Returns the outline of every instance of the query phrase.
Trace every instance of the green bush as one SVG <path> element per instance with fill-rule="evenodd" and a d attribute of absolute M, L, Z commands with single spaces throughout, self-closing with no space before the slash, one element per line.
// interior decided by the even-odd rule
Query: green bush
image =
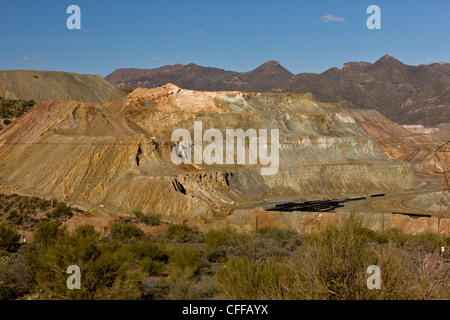
<path fill-rule="evenodd" d="M 154 244 L 147 241 L 141 241 L 132 244 L 131 249 L 137 259 L 149 258 L 150 259 L 163 262 L 168 262 L 168 252 L 164 246 L 160 244 Z"/>
<path fill-rule="evenodd" d="M 44 200 L 40 200 L 40 199 L 37 201 L 36 202 L 37 209 L 38 208 L 42 210 L 44 210 L 50 205 Z"/>
<path fill-rule="evenodd" d="M 11 210 L 7 218 L 8 221 L 12 221 L 20 218 L 19 213 L 18 215 L 17 211 L 13 210 Z"/>
<path fill-rule="evenodd" d="M 144 236 L 144 232 L 139 228 L 131 224 L 127 223 L 115 223 L 111 226 L 110 231 L 110 233 L 113 239 L 121 241 L 126 241 L 132 239 L 140 239 Z"/>
<path fill-rule="evenodd" d="M 236 232 L 232 230 L 227 229 L 225 230 L 209 230 L 205 235 L 205 243 L 207 247 L 211 249 L 230 245 L 231 242 L 231 238 L 236 236 Z"/>
<path fill-rule="evenodd" d="M 12 228 L 9 226 L 2 224 L 0 224 L 0 248 L 4 249 L 10 252 L 15 251 L 16 251 L 19 246 L 20 234 Z"/>
<path fill-rule="evenodd" d="M 146 257 L 140 261 L 139 265 L 143 271 L 149 275 L 150 276 L 155 276 L 162 275 L 166 270 L 166 265 L 163 261 L 153 260 L 150 258 Z"/>
<path fill-rule="evenodd" d="M 217 277 L 221 290 L 227 298 L 237 300 L 283 299 L 287 299 L 291 298 L 289 291 L 285 289 L 285 284 L 291 283 L 293 279 L 292 271 L 286 266 L 272 260 L 262 263 L 252 263 L 248 258 L 233 258 L 228 260 L 224 267 L 217 271 Z"/>
<path fill-rule="evenodd" d="M 3 122 L 3 124 L 7 126 L 8 125 L 12 122 L 8 119 L 4 119 Z"/>
<path fill-rule="evenodd" d="M 15 254 L 10 257 L 6 257 L 0 258 L 0 283 L 9 286 L 13 291 L 15 296 L 21 296 L 26 293 L 28 293 L 33 279 L 32 278 L 28 266 L 24 264 L 20 255 Z"/>
<path fill-rule="evenodd" d="M 294 256 L 293 267 L 298 275 L 299 280 L 297 286 L 301 289 L 296 292 L 304 299 L 325 299 L 329 300 L 340 299 L 357 299 L 365 292 L 366 288 L 364 282 L 365 276 L 364 272 L 367 266 L 374 264 L 375 258 L 375 252 L 368 247 L 367 244 L 369 239 L 366 230 L 357 222 L 348 221 L 342 226 L 329 226 L 317 233 L 306 236 L 303 244 L 297 255 Z"/>
<path fill-rule="evenodd" d="M 185 273 L 192 277 L 198 276 L 201 270 L 204 265 L 202 259 L 202 251 L 198 250 L 184 246 L 182 247 L 178 247 L 174 249 L 170 256 L 170 261 L 173 265 L 175 269 L 175 274 L 179 275 Z"/>
<path fill-rule="evenodd" d="M 13 289 L 8 285 L 4 284 L 0 284 L 0 300 L 12 300 L 16 298 L 16 296 Z"/>
<path fill-rule="evenodd" d="M 136 299 L 140 297 L 139 288 L 140 273 L 128 269 L 133 257 L 126 245 L 114 240 L 100 240 L 100 234 L 91 226 L 79 226 L 76 233 L 58 237 L 55 242 L 47 245 L 42 244 L 29 247 L 25 255 L 26 261 L 31 271 L 35 283 L 34 292 L 39 292 L 46 299 L 98 299 L 103 300 L 126 299 Z M 66 271 L 69 265 L 79 266 L 81 271 L 81 290 L 69 290 L 66 285 L 67 277 Z"/>
<path fill-rule="evenodd" d="M 251 262 L 266 261 L 272 259 L 279 258 L 279 259 L 288 257 L 296 247 L 287 247 L 285 242 L 278 241 L 269 237 L 261 236 L 257 234 L 245 235 L 247 234 L 241 234 L 236 238 L 232 238 L 232 241 L 227 248 L 227 256 L 234 257 L 247 257 Z"/>
<path fill-rule="evenodd" d="M 173 225 L 169 226 L 166 234 L 170 239 L 174 239 L 181 242 L 186 242 L 194 240 L 196 235 L 194 230 L 186 225 L 184 224 L 175 224 L 177 225 Z"/>
<path fill-rule="evenodd" d="M 215 278 L 207 275 L 203 275 L 197 279 L 193 279 L 189 274 L 183 274 L 176 276 L 171 276 L 164 280 L 168 289 L 168 294 L 166 299 L 181 300 L 194 300 L 215 299 L 218 293 L 217 286 L 217 282 Z"/>
<path fill-rule="evenodd" d="M 264 228 L 259 228 L 256 233 L 259 235 L 276 240 L 281 242 L 284 241 L 290 240 L 296 233 L 293 231 L 288 229 L 284 229 L 276 227 L 262 227 Z"/>
<path fill-rule="evenodd" d="M 55 221 L 50 222 L 45 220 L 40 220 L 36 225 L 36 229 L 33 237 L 36 242 L 41 242 L 45 245 L 52 243 L 60 236 L 64 235 L 67 229 L 65 226 L 60 228 L 59 223 Z"/>
<path fill-rule="evenodd" d="M 147 224 L 154 226 L 160 224 L 161 215 L 155 214 L 145 214 L 140 211 L 134 211 L 133 213 L 137 218 L 139 222 Z"/>
<path fill-rule="evenodd" d="M 49 213 L 47 213 L 47 217 L 52 218 L 59 218 L 59 217 L 67 215 L 67 216 L 71 217 L 73 214 L 71 210 L 67 205 L 65 202 L 56 202 L 55 209 L 54 209 Z"/>

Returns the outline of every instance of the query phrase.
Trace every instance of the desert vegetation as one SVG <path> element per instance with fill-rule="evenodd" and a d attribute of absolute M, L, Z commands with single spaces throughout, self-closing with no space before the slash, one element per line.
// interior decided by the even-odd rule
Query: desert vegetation
<path fill-rule="evenodd" d="M 252 233 L 241 233 L 231 230 L 211 230 L 203 234 L 184 224 L 170 226 L 165 234 L 154 236 L 148 235 L 127 220 L 114 223 L 106 234 L 101 235 L 91 226 L 80 226 L 70 233 L 59 221 L 42 220 L 36 224 L 33 243 L 19 244 L 19 233 L 10 225 L 0 224 L 0 299 L 237 299 L 251 300 L 266 299 L 445 299 L 450 298 L 450 264 L 448 252 L 444 256 L 437 254 L 436 234 L 408 235 L 394 229 L 378 232 L 366 228 L 360 220 L 353 217 L 339 226 L 330 225 L 315 233 L 299 235 L 291 231 L 274 227 L 262 228 Z M 81 270 L 81 290 L 69 290 L 65 284 L 69 275 L 65 272 L 70 265 L 78 265 Z M 378 265 L 381 270 L 381 289 L 368 290 L 366 283 L 369 275 L 365 271 L 369 265 Z M 445 241 L 447 247 L 450 243 L 448 237 Z"/>
<path fill-rule="evenodd" d="M 2 97 L 0 97 L 0 130 L 5 126 L 9 125 L 14 119 L 21 116 L 32 108 L 36 103 L 32 100 L 17 100 L 5 99 Z"/>
<path fill-rule="evenodd" d="M 82 210 L 68 206 L 66 202 L 55 199 L 51 199 L 47 200 L 36 197 L 32 197 L 13 194 L 0 194 L 0 222 L 15 228 L 20 228 L 21 230 L 34 231 L 37 223 L 43 219 L 48 220 L 53 220 L 62 223 L 68 220 L 74 215 L 82 212 Z"/>

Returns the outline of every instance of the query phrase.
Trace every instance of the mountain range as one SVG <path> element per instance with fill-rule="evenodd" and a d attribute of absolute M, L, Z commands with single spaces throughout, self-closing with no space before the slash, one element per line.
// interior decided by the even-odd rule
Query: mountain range
<path fill-rule="evenodd" d="M 318 101 L 341 103 L 351 108 L 375 109 L 390 119 L 401 124 L 419 124 L 431 126 L 450 121 L 450 63 L 440 62 L 415 66 L 405 64 L 389 55 L 385 55 L 374 63 L 364 62 L 347 62 L 340 68 L 334 67 L 322 73 L 302 73 L 295 75 L 283 67 L 279 62 L 271 60 L 251 71 L 243 73 L 198 65 L 192 63 L 187 65 L 178 64 L 152 69 L 121 68 L 105 77 L 107 81 L 119 87 L 141 87 L 150 88 L 172 83 L 186 89 L 209 91 L 236 91 L 259 92 L 312 93 Z"/>
<path fill-rule="evenodd" d="M 153 69 L 144 69 L 128 68 L 118 69 L 104 78 L 114 85 L 121 87 L 140 87 L 151 88 L 170 83 L 175 84 L 186 89 L 209 91 L 227 91 L 270 92 L 274 88 L 282 86 L 290 80 L 294 75 L 283 67 L 277 62 L 272 60 L 265 63 L 254 70 L 249 72 L 242 73 L 210 67 L 204 67 L 191 63 L 187 65 L 175 64 Z"/>

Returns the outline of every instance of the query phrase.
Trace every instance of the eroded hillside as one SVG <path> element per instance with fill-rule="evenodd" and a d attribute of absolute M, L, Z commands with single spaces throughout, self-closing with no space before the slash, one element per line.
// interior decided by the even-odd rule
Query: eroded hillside
<path fill-rule="evenodd" d="M 415 189 L 421 184 L 406 162 L 392 159 L 385 154 L 376 140 L 358 127 L 352 112 L 338 104 L 318 103 L 311 94 L 264 94 L 233 92 L 203 92 L 187 90 L 170 84 L 154 89 L 137 89 L 125 98 L 101 103 L 85 103 L 78 101 L 47 101 L 39 104 L 0 133 L 0 184 L 5 188 L 20 193 L 32 193 L 45 197 L 68 197 L 71 204 L 109 214 L 123 214 L 137 209 L 146 212 L 161 213 L 166 221 L 179 222 L 187 219 L 208 222 L 227 216 L 239 208 L 253 208 L 280 198 L 322 199 L 363 195 L 375 192 L 396 192 Z M 170 138 L 176 128 L 186 128 L 194 137 L 193 126 L 195 121 L 201 121 L 204 129 L 215 128 L 225 133 L 225 129 L 279 129 L 279 168 L 275 175 L 261 175 L 262 164 L 174 164 L 170 155 L 176 143 Z M 210 143 L 204 141 L 203 148 Z"/>
<path fill-rule="evenodd" d="M 0 72 L 0 97 L 13 100 L 32 100 L 36 101 L 55 100 L 79 100 L 89 102 L 101 102 L 116 99 L 124 98 L 124 93 L 98 75 L 79 74 L 67 72 L 28 70 L 4 70 Z"/>

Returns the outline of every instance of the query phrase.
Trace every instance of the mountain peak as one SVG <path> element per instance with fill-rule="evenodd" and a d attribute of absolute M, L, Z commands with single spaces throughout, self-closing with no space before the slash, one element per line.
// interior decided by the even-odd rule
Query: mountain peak
<path fill-rule="evenodd" d="M 375 64 L 381 64 L 379 63 L 388 64 L 399 64 L 403 65 L 403 63 L 397 59 L 392 56 L 388 54 L 387 54 L 375 62 Z"/>
<path fill-rule="evenodd" d="M 294 75 L 293 74 L 282 66 L 281 65 L 278 61 L 273 60 L 269 60 L 258 67 L 252 71 L 250 72 L 254 72 L 256 71 L 258 72 L 273 73 L 280 74 L 278 73 Z"/>
<path fill-rule="evenodd" d="M 269 60 L 258 67 L 254 70 L 259 69 L 273 69 L 282 68 L 284 69 L 278 61 L 273 60 Z"/>
<path fill-rule="evenodd" d="M 266 65 L 277 66 L 281 64 L 277 61 L 273 60 L 270 60 L 266 62 L 262 65 Z"/>

